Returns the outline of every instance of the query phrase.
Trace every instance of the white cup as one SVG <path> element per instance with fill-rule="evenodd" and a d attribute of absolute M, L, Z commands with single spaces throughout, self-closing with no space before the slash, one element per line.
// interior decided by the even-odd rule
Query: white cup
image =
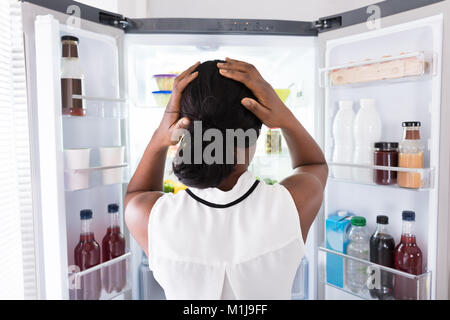
<path fill-rule="evenodd" d="M 100 162 L 102 167 L 107 166 L 114 166 L 123 164 L 124 158 L 124 149 L 123 145 L 118 147 L 103 147 L 99 148 Z M 110 169 L 104 169 L 102 173 L 103 179 L 103 184 L 114 184 L 122 182 L 123 172 L 122 168 L 114 168 Z"/>
<path fill-rule="evenodd" d="M 82 149 L 65 149 L 64 152 L 65 169 L 70 171 L 65 171 L 65 179 L 66 189 L 70 190 L 74 190 L 85 189 L 89 187 L 89 172 L 75 172 L 70 170 L 84 169 L 89 168 L 90 156 L 91 148 L 84 148 Z"/>

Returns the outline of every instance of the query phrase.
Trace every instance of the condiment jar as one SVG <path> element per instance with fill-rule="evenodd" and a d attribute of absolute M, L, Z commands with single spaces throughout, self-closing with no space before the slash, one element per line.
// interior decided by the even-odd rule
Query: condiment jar
<path fill-rule="evenodd" d="M 374 165 L 379 166 L 398 167 L 398 142 L 375 142 L 374 145 Z M 381 185 L 391 185 L 397 183 L 397 172 L 389 170 L 383 170 L 376 169 L 374 172 L 374 183 Z"/>

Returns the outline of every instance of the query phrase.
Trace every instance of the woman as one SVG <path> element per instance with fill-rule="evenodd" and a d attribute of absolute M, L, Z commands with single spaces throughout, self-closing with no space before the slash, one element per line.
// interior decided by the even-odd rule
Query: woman
<path fill-rule="evenodd" d="M 328 169 L 324 156 L 318 145 L 254 67 L 247 63 L 227 58 L 226 61 L 210 61 L 193 65 L 176 78 L 171 98 L 159 127 L 155 132 L 128 186 L 126 198 L 126 223 L 133 236 L 146 253 L 155 277 L 163 288 L 168 299 L 289 299 L 294 276 L 305 250 L 304 244 L 310 227 L 321 205 Z M 244 143 L 238 143 L 239 137 L 234 139 L 222 139 L 206 132 L 220 133 L 226 136 L 227 129 L 241 129 L 241 133 L 256 131 L 258 135 L 262 121 L 266 126 L 281 128 L 292 158 L 293 173 L 278 184 L 270 185 L 258 181 L 247 169 L 257 142 L 248 135 Z M 183 135 L 178 158 L 172 167 L 179 180 L 190 188 L 175 195 L 162 193 L 164 164 L 168 147 L 177 143 L 179 135 Z M 197 133 L 204 137 L 201 142 L 191 138 Z M 212 142 L 217 147 L 211 152 Z"/>

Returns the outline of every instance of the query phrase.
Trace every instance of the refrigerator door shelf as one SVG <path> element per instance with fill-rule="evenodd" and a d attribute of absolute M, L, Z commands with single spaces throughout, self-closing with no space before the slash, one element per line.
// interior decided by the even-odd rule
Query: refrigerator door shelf
<path fill-rule="evenodd" d="M 126 99 L 119 99 L 103 97 L 95 97 L 80 95 L 73 95 L 72 98 L 75 99 L 82 99 L 86 112 L 86 116 L 81 116 L 63 115 L 63 118 L 78 119 L 82 119 L 93 118 L 98 119 L 105 118 L 122 119 L 126 119 L 128 115 L 128 107 Z"/>
<path fill-rule="evenodd" d="M 375 84 L 379 84 L 380 81 L 387 82 L 393 82 L 414 81 L 427 79 L 437 74 L 437 54 L 432 52 L 416 51 L 418 52 L 403 53 L 396 55 L 391 55 L 373 59 L 368 59 L 358 62 L 353 62 L 346 64 L 324 68 L 319 68 L 319 83 L 320 87 L 328 87 L 330 88 L 344 86 L 353 86 L 357 87 Z"/>
<path fill-rule="evenodd" d="M 102 166 L 94 167 L 79 169 L 66 169 L 65 172 L 70 173 L 82 173 L 95 171 L 104 170 L 110 169 L 127 167 L 129 165 L 125 163 L 124 164 L 114 165 Z"/>
<path fill-rule="evenodd" d="M 83 287 L 88 285 L 91 287 L 97 287 L 97 290 L 101 291 L 99 300 L 111 300 L 131 290 L 130 261 L 132 254 L 130 251 L 121 256 L 99 264 L 86 270 L 80 271 L 76 265 L 69 266 L 69 270 L 71 271 L 68 276 L 69 280 L 70 300 L 82 300 L 86 299 L 86 293 L 83 292 Z M 101 286 L 97 285 L 100 277 Z M 111 290 L 106 288 L 113 288 Z"/>
<path fill-rule="evenodd" d="M 382 284 L 386 285 L 386 282 L 392 285 L 393 294 L 383 297 L 389 300 L 399 299 L 420 300 L 431 300 L 431 282 L 432 272 L 428 271 L 420 275 L 414 275 L 391 268 L 380 265 L 323 247 L 319 247 L 319 282 L 325 285 L 329 286 L 346 293 L 363 299 L 372 300 L 379 300 L 373 292 Z M 334 285 L 327 282 L 326 265 L 327 261 L 327 257 L 338 257 L 343 260 L 344 270 L 344 284 L 342 288 Z M 361 290 L 351 290 L 348 286 L 345 271 L 350 262 L 357 263 L 357 267 L 366 269 L 367 279 Z M 369 291 L 369 290 L 372 290 L 373 298 Z"/>
<path fill-rule="evenodd" d="M 327 162 L 330 167 L 348 168 L 350 172 L 355 169 L 358 170 L 369 170 L 375 173 L 375 170 L 380 171 L 384 171 L 397 172 L 397 176 L 400 172 L 411 176 L 412 180 L 416 182 L 419 187 L 415 188 L 404 188 L 400 187 L 396 184 L 392 185 L 386 185 L 376 184 L 374 181 L 360 180 L 354 175 L 346 179 L 334 177 L 332 173 L 330 177 L 336 181 L 350 182 L 360 184 L 372 185 L 382 187 L 393 187 L 398 189 L 409 190 L 428 190 L 434 188 L 434 176 L 435 172 L 434 168 L 412 168 L 392 167 L 386 166 L 370 165 L 351 163 L 347 163 Z"/>

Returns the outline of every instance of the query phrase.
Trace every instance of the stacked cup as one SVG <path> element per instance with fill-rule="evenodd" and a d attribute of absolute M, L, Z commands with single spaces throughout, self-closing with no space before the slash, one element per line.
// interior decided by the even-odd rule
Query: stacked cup
<path fill-rule="evenodd" d="M 90 156 L 91 148 L 84 148 L 80 149 L 64 149 L 65 169 L 66 167 L 65 176 L 65 186 L 67 190 L 76 190 L 85 189 L 89 187 L 89 171 L 77 171 L 77 170 L 89 168 Z"/>
<path fill-rule="evenodd" d="M 122 165 L 124 160 L 124 146 L 119 146 L 117 147 L 103 147 L 99 148 L 100 162 L 102 167 L 109 166 L 115 166 Z M 102 171 L 103 179 L 103 184 L 107 185 L 108 184 L 112 184 L 121 183 L 123 179 L 123 168 L 117 168 L 105 169 Z"/>

